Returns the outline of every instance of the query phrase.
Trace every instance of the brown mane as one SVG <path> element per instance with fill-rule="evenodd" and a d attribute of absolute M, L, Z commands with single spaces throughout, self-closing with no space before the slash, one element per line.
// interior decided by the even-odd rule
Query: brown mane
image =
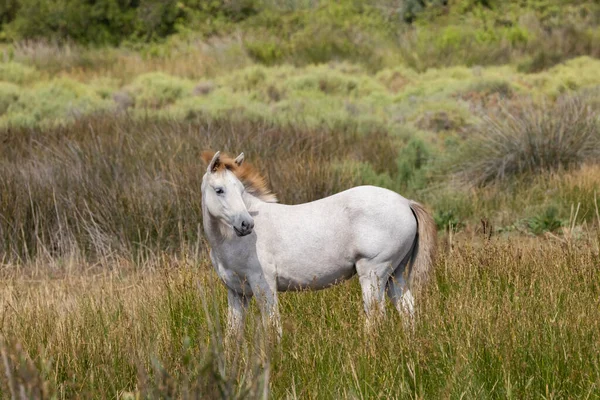
<path fill-rule="evenodd" d="M 219 162 L 213 172 L 221 171 L 227 169 L 234 173 L 239 180 L 244 184 L 247 192 L 260 199 L 266 202 L 276 203 L 278 201 L 276 195 L 272 193 L 267 184 L 266 180 L 253 166 L 246 162 L 245 162 L 239 167 L 235 160 L 224 153 L 220 153 Z M 210 163 L 215 153 L 214 151 L 203 151 L 201 156 L 207 166 Z"/>

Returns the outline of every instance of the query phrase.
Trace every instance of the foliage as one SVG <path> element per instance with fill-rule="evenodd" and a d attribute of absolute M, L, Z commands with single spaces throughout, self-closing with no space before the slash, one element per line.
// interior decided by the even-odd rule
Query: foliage
<path fill-rule="evenodd" d="M 535 173 L 546 170 L 557 170 L 580 166 L 586 162 L 600 162 L 600 129 L 596 113 L 587 105 L 585 97 L 576 97 L 569 95 L 564 95 L 552 103 L 543 102 L 540 106 L 532 102 L 523 102 L 516 105 L 505 105 L 498 114 L 486 116 L 478 129 L 478 135 L 466 147 L 466 151 L 460 157 L 457 168 L 464 181 L 474 185 L 481 185 L 526 173 Z"/>
<path fill-rule="evenodd" d="M 34 80 L 39 77 L 39 75 L 35 68 L 29 66 L 14 62 L 6 62 L 4 63 L 0 62 L 0 81 L 9 82 L 19 84 L 28 83 Z"/>
<path fill-rule="evenodd" d="M 527 220 L 527 224 L 529 228 L 533 233 L 537 235 L 541 234 L 545 232 L 552 232 L 563 226 L 564 222 L 559 218 L 559 212 L 556 207 L 550 206 L 540 213 L 532 217 Z"/>
<path fill-rule="evenodd" d="M 38 124 L 59 123 L 76 119 L 88 114 L 102 111 L 110 107 L 110 103 L 102 98 L 87 86 L 66 78 L 62 78 L 38 84 L 31 88 L 23 90 L 17 100 L 10 104 L 4 116 L 6 124 L 13 125 L 34 126 Z"/>
<path fill-rule="evenodd" d="M 291 62 L 298 65 L 327 62 L 333 60 L 347 60 L 357 62 L 364 62 L 372 69 L 381 68 L 384 56 L 377 48 L 390 39 L 389 33 L 382 29 L 383 23 L 381 16 L 370 8 L 362 5 L 358 2 L 343 1 L 339 3 L 329 2 L 310 12 L 300 12 L 289 14 L 267 11 L 247 21 L 245 26 L 249 33 L 244 39 L 244 44 L 250 56 L 258 62 L 269 65 L 285 62 Z"/>
<path fill-rule="evenodd" d="M 11 83 L 3 82 L 0 81 L 0 117 L 8 110 L 9 106 L 17 101 L 19 97 L 20 92 L 20 88 L 18 86 Z"/>
<path fill-rule="evenodd" d="M 440 230 L 444 230 L 455 231 L 465 226 L 459 219 L 456 214 L 455 210 L 441 210 L 437 209 L 434 215 L 434 220 L 439 231 Z"/>
<path fill-rule="evenodd" d="M 72 42 L 97 45 L 122 45 L 152 56 L 170 53 L 174 37 L 176 41 L 224 39 L 241 41 L 245 52 L 252 60 L 267 65 L 290 63 L 301 65 L 344 60 L 362 64 L 372 71 L 401 64 L 420 71 L 451 65 L 485 65 L 518 63 L 520 71 L 529 73 L 541 71 L 574 57 L 586 55 L 598 57 L 600 53 L 599 39 L 600 5 L 592 0 L 578 2 L 547 0 L 531 3 L 462 0 L 449 2 L 438 0 L 379 1 L 349 0 L 326 2 L 308 0 L 174 1 L 143 0 L 139 1 L 102 0 L 91 3 L 67 0 L 11 0 L 3 14 L 7 22 L 1 28 L 0 38 L 14 42 L 41 40 L 62 45 Z"/>
<path fill-rule="evenodd" d="M 139 75 L 125 90 L 132 93 L 138 106 L 144 108 L 160 108 L 173 103 L 177 100 L 192 94 L 193 85 L 190 81 L 165 74 L 160 72 Z"/>
<path fill-rule="evenodd" d="M 169 0 L 165 1 L 151 0 L 132 1 L 106 0 L 91 2 L 60 0 L 17 0 L 9 12 L 4 13 L 8 22 L 5 29 L 7 36 L 15 40 L 43 38 L 58 41 L 73 40 L 84 43 L 107 44 L 117 44 L 125 40 L 141 40 L 146 41 L 159 39 L 174 34 L 182 24 L 189 27 L 204 28 L 207 32 L 214 28 L 210 25 L 223 19 L 233 22 L 242 19 L 255 12 L 251 1 L 238 1 L 240 2 L 187 0 L 181 1 Z"/>
<path fill-rule="evenodd" d="M 400 187 L 405 189 L 416 190 L 423 189 L 428 181 L 427 171 L 430 166 L 432 155 L 432 151 L 428 145 L 422 140 L 415 138 L 411 138 L 408 142 L 399 152 L 397 159 L 398 176 L 397 178 L 400 182 Z"/>

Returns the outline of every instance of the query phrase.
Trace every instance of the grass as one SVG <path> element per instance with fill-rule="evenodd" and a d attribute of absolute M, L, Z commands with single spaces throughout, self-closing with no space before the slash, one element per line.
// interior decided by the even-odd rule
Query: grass
<path fill-rule="evenodd" d="M 29 278 L 20 271 L 3 268 L 2 331 L 7 341 L 2 349 L 15 367 L 22 358 L 28 367 L 16 368 L 3 378 L 3 394 L 8 394 L 7 384 L 30 383 L 31 390 L 43 389 L 62 399 L 85 394 L 100 398 L 126 398 L 127 393 L 168 393 L 168 388 L 188 389 L 197 396 L 220 396 L 219 381 L 235 394 L 248 388 L 247 397 L 260 397 L 260 385 L 268 375 L 271 397 L 333 398 L 479 397 L 484 398 L 594 397 L 600 379 L 597 336 L 599 319 L 597 299 L 599 291 L 598 231 L 590 231 L 588 236 L 564 246 L 550 239 L 486 240 L 479 236 L 457 235 L 437 265 L 433 281 L 420 299 L 415 332 L 404 331 L 400 317 L 389 306 L 387 319 L 371 334 L 364 333 L 359 289 L 356 280 L 322 292 L 293 293 L 281 295 L 284 335 L 280 345 L 264 344 L 251 317 L 247 333 L 247 344 L 238 355 L 218 352 L 221 335 L 211 327 L 225 314 L 225 292 L 203 255 L 199 259 L 192 248 L 174 256 L 161 256 L 145 263 L 139 271 L 127 272 L 126 262 L 111 270 L 94 268 L 98 273 L 87 272 L 78 261 L 62 276 L 49 277 L 47 264 Z M 263 353 L 268 349 L 270 363 L 265 365 Z M 33 273 L 32 265 L 22 267 Z"/>
<path fill-rule="evenodd" d="M 6 145 L 0 149 L 0 212 L 3 217 L 0 232 L 0 250 L 5 261 L 25 262 L 38 257 L 50 258 L 76 255 L 93 260 L 108 254 L 117 254 L 142 260 L 157 251 L 170 251 L 180 248 L 182 244 L 200 240 L 200 180 L 203 173 L 198 157 L 205 148 L 221 149 L 232 153 L 242 151 L 264 171 L 282 202 L 297 203 L 318 199 L 358 184 L 374 184 L 386 187 L 430 205 L 436 211 L 441 229 L 451 220 L 454 226 L 478 225 L 481 218 L 489 219 L 497 229 L 510 230 L 549 207 L 557 207 L 559 219 L 568 218 L 571 207 L 581 206 L 579 223 L 594 221 L 594 193 L 600 191 L 597 179 L 597 166 L 590 165 L 554 176 L 552 172 L 501 182 L 467 192 L 452 181 L 451 170 L 444 170 L 445 154 L 429 142 L 418 138 L 398 136 L 376 125 L 366 132 L 362 127 L 350 124 L 313 128 L 248 120 L 235 117 L 206 119 L 202 115 L 186 121 L 99 115 L 77 120 L 67 125 L 47 128 L 13 128 L 0 134 Z"/>
<path fill-rule="evenodd" d="M 465 181 L 474 185 L 482 185 L 494 180 L 506 179 L 516 175 L 561 169 L 567 169 L 574 166 L 580 166 L 587 162 L 592 163 L 600 161 L 600 128 L 596 112 L 581 97 L 563 96 L 553 104 L 537 105 L 531 102 L 519 103 L 515 105 L 504 105 L 499 113 L 487 117 L 481 125 L 478 134 L 467 144 L 470 155 L 462 154 L 463 159 L 471 160 L 459 164 L 459 172 Z"/>

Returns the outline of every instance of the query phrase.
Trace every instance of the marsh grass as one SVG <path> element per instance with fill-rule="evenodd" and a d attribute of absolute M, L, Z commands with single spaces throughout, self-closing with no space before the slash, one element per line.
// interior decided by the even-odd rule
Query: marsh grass
<path fill-rule="evenodd" d="M 513 105 L 505 104 L 499 111 L 488 114 L 478 128 L 478 133 L 467 146 L 466 154 L 462 154 L 463 162 L 458 165 L 458 172 L 464 181 L 474 185 L 484 185 L 493 181 L 504 180 L 519 175 L 566 169 L 600 161 L 600 128 L 597 118 L 598 114 L 584 98 L 565 94 L 555 102 L 538 104 L 531 101 L 523 101 Z"/>
<path fill-rule="evenodd" d="M 373 184 L 386 187 L 434 208 L 441 230 L 450 224 L 461 228 L 479 224 L 482 218 L 489 219 L 496 228 L 505 230 L 539 214 L 547 207 L 557 207 L 557 219 L 566 220 L 572 207 L 580 207 L 578 223 L 595 223 L 594 192 L 600 192 L 596 166 L 590 165 L 564 173 L 542 173 L 467 191 L 454 184 L 436 162 L 444 155 L 423 140 L 398 137 L 374 125 L 367 135 L 355 125 L 349 124 L 317 129 L 233 118 L 213 119 L 193 118 L 187 121 L 154 118 L 138 119 L 100 115 L 77 120 L 72 124 L 47 128 L 6 128 L 0 135 L 5 145 L 0 148 L 0 251 L 4 262 L 26 263 L 40 258 L 61 270 L 55 259 L 107 260 L 105 264 L 114 265 L 122 258 L 142 261 L 161 252 L 176 252 L 188 242 L 202 249 L 200 184 L 204 171 L 199 155 L 206 148 L 219 149 L 233 153 L 242 151 L 265 175 L 282 202 L 292 204 L 315 200 L 359 184 Z"/>
<path fill-rule="evenodd" d="M 567 244 L 548 239 L 488 239 L 459 233 L 436 265 L 434 278 L 419 298 L 418 317 L 414 331 L 404 330 L 401 317 L 388 304 L 387 315 L 373 333 L 364 331 L 359 284 L 354 280 L 325 291 L 281 294 L 284 335 L 280 346 L 260 332 L 256 308 L 252 305 L 244 345 L 234 352 L 223 347 L 221 329 L 226 303 L 225 292 L 204 255 L 191 257 L 193 251 L 173 256 L 164 255 L 147 264 L 143 271 L 90 273 L 79 267 L 60 277 L 48 276 L 44 270 L 31 279 L 3 268 L 2 310 L 3 355 L 7 361 L 2 379 L 2 393 L 24 386 L 27 393 L 50 393 L 61 399 L 84 394 L 99 398 L 125 398 L 129 396 L 262 398 L 266 387 L 270 396 L 297 398 L 402 398 L 461 397 L 493 398 L 594 397 L 600 380 L 598 337 L 600 279 L 598 259 L 598 231 L 592 232 Z"/>
<path fill-rule="evenodd" d="M 95 259 L 115 255 L 142 259 L 156 250 L 175 251 L 185 243 L 201 243 L 201 202 L 200 183 L 205 171 L 199 155 L 206 148 L 235 152 L 244 151 L 267 177 L 281 200 L 290 203 L 300 203 L 323 197 L 350 186 L 353 179 L 347 175 L 335 177 L 330 161 L 350 155 L 358 160 L 371 161 L 380 171 L 390 167 L 385 163 L 394 157 L 392 139 L 384 133 L 373 132 L 378 144 L 374 146 L 358 145 L 370 141 L 369 137 L 359 135 L 348 125 L 344 131 L 312 130 L 279 126 L 257 122 L 226 120 L 198 120 L 194 122 L 179 122 L 171 120 L 133 120 L 127 117 L 109 118 L 98 116 L 61 127 L 8 130 L 4 132 L 4 145 L 0 150 L 0 214 L 2 218 L 0 248 L 3 259 L 24 261 L 41 256 L 52 258 L 73 255 Z"/>
<path fill-rule="evenodd" d="M 53 278 L 43 273 L 32 279 L 17 275 L 4 281 L 3 306 L 15 315 L 16 321 L 24 330 L 19 334 L 15 331 L 3 331 L 4 376 L 2 394 L 25 392 L 27 398 L 38 398 L 41 393 L 59 398 L 78 396 L 101 398 L 125 398 L 139 396 L 148 398 L 262 398 L 269 372 L 265 336 L 258 327 L 250 328 L 247 345 L 237 348 L 224 346 L 224 335 L 219 315 L 224 301 L 223 294 L 212 289 L 211 277 L 206 274 L 206 258 L 195 265 L 180 259 L 162 257 L 155 273 L 130 274 L 103 272 L 92 274 L 81 271 Z"/>

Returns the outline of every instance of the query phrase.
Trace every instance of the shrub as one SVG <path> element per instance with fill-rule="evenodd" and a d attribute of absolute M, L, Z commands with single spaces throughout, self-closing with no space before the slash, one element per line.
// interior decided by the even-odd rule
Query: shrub
<path fill-rule="evenodd" d="M 394 190 L 394 181 L 387 172 L 379 173 L 375 170 L 371 164 L 367 162 L 346 161 L 341 163 L 335 163 L 333 166 L 334 171 L 342 177 L 348 177 L 356 185 L 371 185 L 378 186 Z"/>
<path fill-rule="evenodd" d="M 408 142 L 399 152 L 397 159 L 398 179 L 401 187 L 415 190 L 423 188 L 427 180 L 427 174 L 432 151 L 423 140 L 412 138 Z"/>
<path fill-rule="evenodd" d="M 100 44 L 117 44 L 125 40 L 143 39 L 145 41 L 163 38 L 176 32 L 182 26 L 191 26 L 203 32 L 212 32 L 223 21 L 235 22 L 246 18 L 257 12 L 251 0 L 235 1 L 218 0 L 214 1 L 192 0 L 152 0 L 130 1 L 108 0 L 84 1 L 44 0 L 17 0 L 19 7 L 12 7 L 3 13 L 3 9 L 0 5 L 0 21 L 7 18 L 6 33 L 10 39 L 48 39 L 60 41 L 73 40 L 78 42 Z"/>
<path fill-rule="evenodd" d="M 530 100 L 511 106 L 505 103 L 499 112 L 486 115 L 479 127 L 479 132 L 465 148 L 458 161 L 458 173 L 464 181 L 474 185 L 483 185 L 497 180 L 501 180 L 526 173 L 535 173 L 548 170 L 564 169 L 581 165 L 586 162 L 596 162 L 600 160 L 600 135 L 597 114 L 587 105 L 586 98 L 581 96 L 564 95 L 552 103 L 548 99 L 539 105 Z"/>
<path fill-rule="evenodd" d="M 4 82 L 0 82 L 0 116 L 4 114 L 8 110 L 9 106 L 18 100 L 20 89 L 18 86 L 13 84 Z"/>
<path fill-rule="evenodd" d="M 456 231 L 461 229 L 464 227 L 464 223 L 459 219 L 454 210 L 450 209 L 437 209 L 433 216 L 435 222 L 438 230 L 445 230 Z"/>
<path fill-rule="evenodd" d="M 161 108 L 176 101 L 181 98 L 191 95 L 194 86 L 192 82 L 181 78 L 176 77 L 160 72 L 154 72 L 141 75 L 137 77 L 127 89 L 134 95 L 137 106 L 152 108 Z"/>
<path fill-rule="evenodd" d="M 351 2 L 328 2 L 310 12 L 299 11 L 288 13 L 266 10 L 243 24 L 248 34 L 244 38 L 244 44 L 250 56 L 256 61 L 269 65 L 282 62 L 289 62 L 300 65 L 340 60 L 349 60 L 362 63 L 375 70 L 382 66 L 384 55 L 383 47 L 392 42 L 391 25 L 385 22 L 380 13 L 360 2 Z"/>
<path fill-rule="evenodd" d="M 31 125 L 35 123 L 51 123 L 72 120 L 81 116 L 106 109 L 110 106 L 110 102 L 103 99 L 87 86 L 69 79 L 63 78 L 39 84 L 30 89 L 23 90 L 17 101 L 11 104 L 8 108 L 6 116 L 9 124 L 26 125 Z"/>
<path fill-rule="evenodd" d="M 9 82 L 19 84 L 28 83 L 36 79 L 39 75 L 35 69 L 31 67 L 18 63 L 12 62 L 6 62 L 4 63 L 0 62 L 0 81 Z"/>
<path fill-rule="evenodd" d="M 559 213 L 557 208 L 553 206 L 549 206 L 544 210 L 540 213 L 532 217 L 527 220 L 527 224 L 529 228 L 534 234 L 539 235 L 545 232 L 552 232 L 563 226 L 563 221 L 559 217 Z"/>

